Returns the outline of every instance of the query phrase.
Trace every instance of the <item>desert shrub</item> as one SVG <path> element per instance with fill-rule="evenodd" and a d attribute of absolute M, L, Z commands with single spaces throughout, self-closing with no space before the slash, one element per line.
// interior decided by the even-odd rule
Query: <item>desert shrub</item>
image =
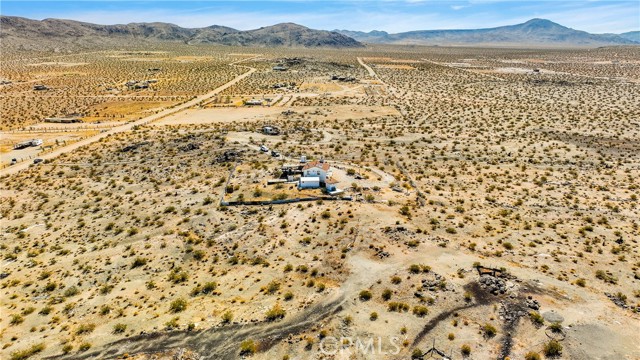
<path fill-rule="evenodd" d="M 146 265 L 147 261 L 148 261 L 146 258 L 142 257 L 136 257 L 131 266 L 131 268 L 135 268 L 140 267 Z"/>
<path fill-rule="evenodd" d="M 91 348 L 92 345 L 86 341 L 79 346 L 79 351 L 83 352 L 86 351 Z"/>
<path fill-rule="evenodd" d="M 467 344 L 465 344 L 461 346 L 461 354 L 466 357 L 467 355 L 468 357 L 471 353 L 471 347 Z"/>
<path fill-rule="evenodd" d="M 489 338 L 494 337 L 497 333 L 497 332 L 496 328 L 492 325 L 488 323 L 486 323 L 482 328 L 484 335 Z"/>
<path fill-rule="evenodd" d="M 182 298 L 178 298 L 171 302 L 170 307 L 170 311 L 174 313 L 180 312 L 184 311 L 187 307 L 187 302 L 186 300 Z"/>
<path fill-rule="evenodd" d="M 96 326 L 96 325 L 92 323 L 88 323 L 86 324 L 82 324 L 76 329 L 75 333 L 76 335 L 80 335 L 93 332 Z"/>
<path fill-rule="evenodd" d="M 12 360 L 23 360 L 27 359 L 36 354 L 41 352 L 45 349 L 45 345 L 44 343 L 40 343 L 34 345 L 27 349 L 18 351 L 11 353 L 10 358 Z"/>
<path fill-rule="evenodd" d="M 618 279 L 612 275 L 602 270 L 597 270 L 596 273 L 596 278 L 606 282 L 607 283 L 616 284 L 618 281 Z"/>
<path fill-rule="evenodd" d="M 399 302 L 389 302 L 388 305 L 388 311 L 404 312 L 408 311 L 410 307 L 409 306 L 408 304 Z"/>
<path fill-rule="evenodd" d="M 229 310 L 227 310 L 222 316 L 223 323 L 230 323 L 233 319 L 233 313 Z"/>
<path fill-rule="evenodd" d="M 273 307 L 266 312 L 266 320 L 269 321 L 275 321 L 284 318 L 286 314 L 286 312 L 281 306 L 278 302 Z"/>
<path fill-rule="evenodd" d="M 204 259 L 206 256 L 206 252 L 203 250 L 199 249 L 194 251 L 193 254 L 194 259 L 199 261 Z"/>
<path fill-rule="evenodd" d="M 525 360 L 541 360 L 541 356 L 538 353 L 531 351 L 525 354 Z"/>
<path fill-rule="evenodd" d="M 169 281 L 173 282 L 174 283 L 180 283 L 185 282 L 188 278 L 189 277 L 187 273 L 183 271 L 178 267 L 179 268 L 174 268 L 171 272 L 169 276 Z"/>
<path fill-rule="evenodd" d="M 17 325 L 21 324 L 24 320 L 24 318 L 22 315 L 18 314 L 11 314 L 11 318 L 10 323 L 12 325 Z"/>
<path fill-rule="evenodd" d="M 381 297 L 382 295 L 383 300 L 387 301 L 391 299 L 393 292 L 389 289 L 387 289 L 383 290 Z"/>
<path fill-rule="evenodd" d="M 549 327 L 550 330 L 554 333 L 561 333 L 562 331 L 562 327 L 560 323 L 556 322 L 553 322 Z"/>
<path fill-rule="evenodd" d="M 71 286 L 64 291 L 64 296 L 67 297 L 71 297 L 77 295 L 79 292 L 78 288 L 74 286 Z"/>
<path fill-rule="evenodd" d="M 276 292 L 280 289 L 280 283 L 275 280 L 273 280 L 264 288 L 266 293 L 271 294 L 275 293 Z"/>
<path fill-rule="evenodd" d="M 113 326 L 113 333 L 117 334 L 122 333 L 126 330 L 127 326 L 127 325 L 122 323 L 118 323 Z"/>
<path fill-rule="evenodd" d="M 561 344 L 557 341 L 556 340 L 552 340 L 550 341 L 544 345 L 543 351 L 546 357 L 556 357 L 561 355 L 563 348 Z"/>
<path fill-rule="evenodd" d="M 53 309 L 53 307 L 49 306 L 45 306 L 37 313 L 40 315 L 41 315 L 45 316 L 50 314 Z"/>
<path fill-rule="evenodd" d="M 418 305 L 413 308 L 413 314 L 419 317 L 423 317 L 427 315 L 428 313 L 428 309 L 426 306 Z"/>
<path fill-rule="evenodd" d="M 363 301 L 367 301 L 371 299 L 372 295 L 372 293 L 368 290 L 362 290 L 359 294 L 359 299 Z"/>
<path fill-rule="evenodd" d="M 370 317 L 369 317 L 371 321 L 374 321 L 378 319 L 378 313 L 376 312 L 372 312 L 371 314 L 370 312 Z"/>
<path fill-rule="evenodd" d="M 102 305 L 99 311 L 100 315 L 104 315 L 102 316 L 109 314 L 111 311 L 112 310 L 110 306 L 105 304 L 106 305 Z"/>
<path fill-rule="evenodd" d="M 165 323 L 166 328 L 169 330 L 174 329 L 179 327 L 178 321 L 179 319 L 179 317 L 175 317 Z"/>
<path fill-rule="evenodd" d="M 529 314 L 530 318 L 534 324 L 539 325 L 545 324 L 544 323 L 544 319 L 539 313 L 535 311 L 531 311 Z"/>
<path fill-rule="evenodd" d="M 422 351 L 420 349 L 416 348 L 412 351 L 411 359 L 417 360 L 418 359 L 422 359 L 424 355 Z"/>
<path fill-rule="evenodd" d="M 257 351 L 257 346 L 253 340 L 249 339 L 247 339 L 242 342 L 240 346 L 240 355 L 243 356 L 249 356 L 255 354 Z"/>

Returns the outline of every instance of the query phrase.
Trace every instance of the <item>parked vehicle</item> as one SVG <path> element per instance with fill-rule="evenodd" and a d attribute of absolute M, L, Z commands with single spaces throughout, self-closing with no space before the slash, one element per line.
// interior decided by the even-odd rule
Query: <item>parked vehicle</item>
<path fill-rule="evenodd" d="M 264 152 L 268 152 L 269 150 L 269 148 L 264 145 L 261 145 L 260 148 L 260 150 Z"/>
<path fill-rule="evenodd" d="M 35 158 L 37 159 L 34 159 L 33 163 L 36 164 L 42 163 L 44 160 L 40 158 Z"/>

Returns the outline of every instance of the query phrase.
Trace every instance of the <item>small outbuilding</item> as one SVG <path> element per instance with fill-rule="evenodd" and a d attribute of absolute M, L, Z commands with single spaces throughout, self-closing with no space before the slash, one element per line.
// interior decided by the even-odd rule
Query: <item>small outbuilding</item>
<path fill-rule="evenodd" d="M 318 177 L 300 177 L 298 187 L 300 189 L 310 189 L 319 188 L 320 186 L 320 178 Z"/>
<path fill-rule="evenodd" d="M 278 135 L 280 132 L 279 128 L 274 126 L 264 126 L 262 130 L 264 134 L 271 135 Z"/>

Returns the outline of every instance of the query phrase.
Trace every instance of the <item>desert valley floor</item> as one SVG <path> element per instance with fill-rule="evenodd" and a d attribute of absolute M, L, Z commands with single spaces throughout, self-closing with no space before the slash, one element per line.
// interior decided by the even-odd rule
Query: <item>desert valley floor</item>
<path fill-rule="evenodd" d="M 3 53 L 0 74 L 0 195 L 0 295 L 2 358 L 102 359 L 107 358 L 160 359 L 408 359 L 439 351 L 454 359 L 533 359 L 561 348 L 562 359 L 639 359 L 640 307 L 640 47 L 625 46 L 567 50 L 376 46 L 353 50 L 283 49 L 167 44 L 152 49 L 106 50 L 65 53 Z M 286 174 L 309 164 L 330 170 L 334 195 L 317 188 L 302 189 Z M 41 138 L 42 144 L 13 150 L 17 143 Z"/>

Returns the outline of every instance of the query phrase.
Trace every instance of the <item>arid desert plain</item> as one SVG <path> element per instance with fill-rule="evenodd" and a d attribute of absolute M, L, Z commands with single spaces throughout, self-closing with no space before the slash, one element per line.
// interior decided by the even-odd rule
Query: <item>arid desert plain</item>
<path fill-rule="evenodd" d="M 640 359 L 640 46 L 617 46 L 572 50 L 375 45 L 349 50 L 162 44 L 151 49 L 21 54 L 1 52 L 0 296 L 2 359 L 101 359 L 415 359 L 436 356 L 458 359 Z M 311 169 L 326 175 L 326 187 L 302 188 L 297 178 Z M 43 144 L 13 150 L 16 143 L 39 139 Z"/>

